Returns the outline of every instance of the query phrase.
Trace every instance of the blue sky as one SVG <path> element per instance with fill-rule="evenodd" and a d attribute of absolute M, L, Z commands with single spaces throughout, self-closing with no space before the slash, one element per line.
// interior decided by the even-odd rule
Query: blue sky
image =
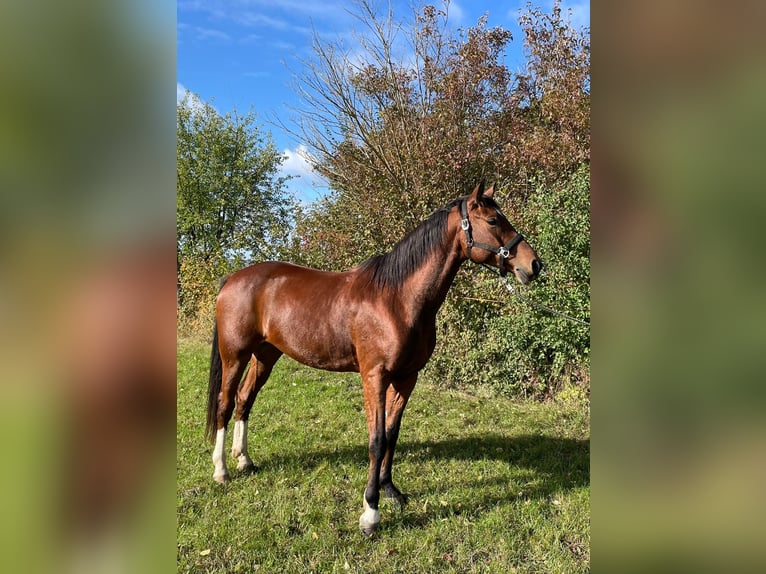
<path fill-rule="evenodd" d="M 291 70 L 300 71 L 300 61 L 311 57 L 312 30 L 329 39 L 345 36 L 358 24 L 346 11 L 354 6 L 351 0 L 178 0 L 177 25 L 177 80 L 179 97 L 188 89 L 223 113 L 236 109 L 244 113 L 253 107 L 261 126 L 271 132 L 275 145 L 287 158 L 282 170 L 287 174 L 300 177 L 289 182 L 289 188 L 301 201 L 310 201 L 327 191 L 320 180 L 311 174 L 309 167 L 300 155 L 300 143 L 266 120 L 273 116 L 286 121 L 291 115 L 290 107 L 297 105 L 297 98 L 290 89 Z M 526 0 L 453 0 L 449 5 L 449 23 L 456 28 L 473 26 L 481 15 L 488 13 L 488 26 L 503 26 L 512 32 L 514 38 L 507 56 L 512 69 L 522 62 L 522 37 L 517 22 L 519 10 L 526 5 Z M 576 26 L 590 26 L 589 0 L 569 0 L 562 2 L 563 9 L 572 8 L 572 23 Z M 411 15 L 410 1 L 392 0 L 395 18 L 402 19 Z M 538 0 L 537 4 L 549 11 L 554 0 Z M 442 0 L 430 0 L 432 4 L 439 5 Z M 384 8 L 388 1 L 377 1 Z"/>

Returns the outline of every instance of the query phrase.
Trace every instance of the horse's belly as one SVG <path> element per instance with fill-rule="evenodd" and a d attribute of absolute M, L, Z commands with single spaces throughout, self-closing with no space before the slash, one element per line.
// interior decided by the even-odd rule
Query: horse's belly
<path fill-rule="evenodd" d="M 266 340 L 287 355 L 301 363 L 314 368 L 333 371 L 358 371 L 359 368 L 354 347 L 349 337 L 342 333 L 334 331 L 326 325 L 312 325 L 300 322 L 296 322 L 288 327 L 280 329 L 271 335 L 267 335 Z"/>
<path fill-rule="evenodd" d="M 331 371 L 358 371 L 359 367 L 356 358 L 352 352 L 341 352 L 329 349 L 325 350 L 319 350 L 315 347 L 309 348 L 304 348 L 293 346 L 283 349 L 279 349 L 295 360 L 310 367 Z"/>

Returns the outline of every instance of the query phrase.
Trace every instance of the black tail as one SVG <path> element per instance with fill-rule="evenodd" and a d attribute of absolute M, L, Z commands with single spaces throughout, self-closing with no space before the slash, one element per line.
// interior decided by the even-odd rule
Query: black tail
<path fill-rule="evenodd" d="M 218 397 L 220 393 L 222 385 L 222 362 L 218 344 L 218 338 L 217 319 L 214 324 L 213 337 L 211 353 L 207 413 L 207 418 L 205 435 L 208 440 L 213 441 L 215 437 L 216 430 L 216 422 L 218 407 Z M 219 286 L 219 290 L 227 282 L 228 276 L 222 278 Z"/>
<path fill-rule="evenodd" d="M 211 353 L 210 371 L 207 412 L 207 419 L 205 436 L 210 441 L 214 440 L 216 430 L 216 422 L 218 407 L 218 397 L 220 393 L 222 384 L 222 362 L 218 344 L 218 330 L 216 324 L 213 331 L 213 337 Z"/>

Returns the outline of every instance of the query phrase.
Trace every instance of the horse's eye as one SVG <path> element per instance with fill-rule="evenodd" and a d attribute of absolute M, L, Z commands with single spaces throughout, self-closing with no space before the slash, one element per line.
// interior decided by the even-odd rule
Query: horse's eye
<path fill-rule="evenodd" d="M 497 224 L 497 219 L 495 218 L 490 218 L 492 219 L 488 219 L 487 222 L 490 226 L 496 226 Z"/>

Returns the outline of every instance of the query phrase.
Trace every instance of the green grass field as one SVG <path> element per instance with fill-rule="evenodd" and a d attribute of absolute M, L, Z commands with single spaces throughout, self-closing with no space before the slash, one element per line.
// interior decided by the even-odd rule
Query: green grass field
<path fill-rule="evenodd" d="M 574 573 L 590 571 L 589 416 L 582 403 L 524 403 L 443 391 L 418 384 L 405 411 L 394 467 L 394 481 L 410 498 L 404 511 L 381 497 L 381 530 L 371 539 L 364 538 L 357 528 L 367 476 L 367 439 L 360 378 L 355 374 L 336 374 L 309 369 L 283 357 L 257 399 L 250 420 L 249 451 L 259 471 L 246 475 L 237 472 L 234 460 L 228 459 L 232 482 L 221 486 L 212 481 L 211 445 L 203 439 L 210 347 L 182 340 L 178 352 L 177 485 L 177 559 L 179 572 L 349 573 L 360 572 L 511 572 Z"/>

